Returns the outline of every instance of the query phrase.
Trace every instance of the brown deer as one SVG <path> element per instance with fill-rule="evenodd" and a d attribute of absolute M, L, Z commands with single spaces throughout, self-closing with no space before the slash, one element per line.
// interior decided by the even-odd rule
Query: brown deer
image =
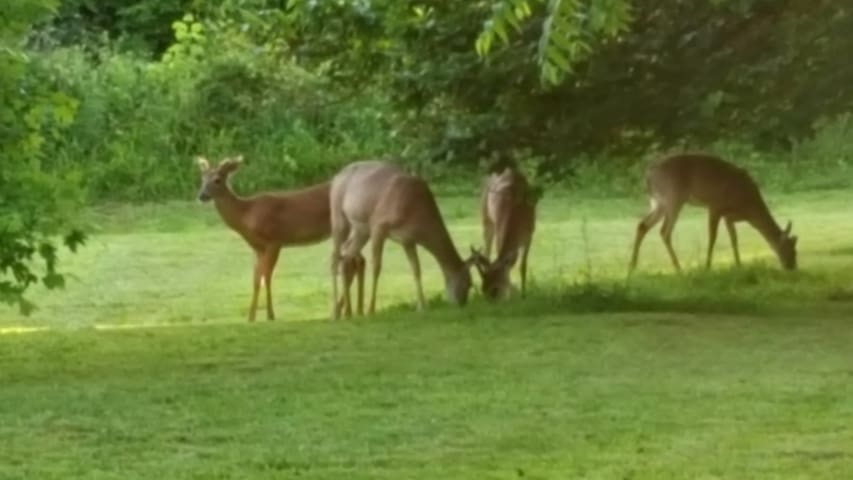
<path fill-rule="evenodd" d="M 401 244 L 409 261 L 415 280 L 418 310 L 425 309 L 425 303 L 417 247 L 421 246 L 433 255 L 444 274 L 446 294 L 450 302 L 460 305 L 466 304 L 471 285 L 470 262 L 462 259 L 454 246 L 431 190 L 423 179 L 410 174 L 391 162 L 376 160 L 354 162 L 345 167 L 333 178 L 330 195 L 331 203 L 333 249 L 331 258 L 332 290 L 332 318 L 338 318 L 340 307 L 336 301 L 338 288 L 337 282 L 338 264 L 341 260 L 349 261 L 358 256 L 366 243 L 371 240 L 372 288 L 368 313 L 375 312 L 378 279 L 381 271 L 383 250 L 386 239 L 390 238 Z"/>
<path fill-rule="evenodd" d="M 646 182 L 651 200 L 651 211 L 638 223 L 630 267 L 631 272 L 635 269 L 642 241 L 647 232 L 663 218 L 661 236 L 676 271 L 680 271 L 680 265 L 671 243 L 672 233 L 683 205 L 687 203 L 703 207 L 708 210 L 708 228 L 709 240 L 707 253 L 706 268 L 710 268 L 720 219 L 724 219 L 728 230 L 736 264 L 740 266 L 740 259 L 735 222 L 745 221 L 754 227 L 764 238 L 776 254 L 783 268 L 789 270 L 797 269 L 796 237 L 791 235 L 791 221 L 783 230 L 773 218 L 760 192 L 759 187 L 747 171 L 711 154 L 701 153 L 683 153 L 664 157 L 651 165 L 646 172 Z"/>
<path fill-rule="evenodd" d="M 482 279 L 482 291 L 485 297 L 491 300 L 508 298 L 511 289 L 510 273 L 518 259 L 520 252 L 521 260 L 520 265 L 521 293 L 522 299 L 526 294 L 527 262 L 535 228 L 536 206 L 537 199 L 533 195 L 525 175 L 513 167 L 506 167 L 502 173 L 492 173 L 485 181 L 481 197 L 481 212 L 484 241 L 484 254 L 472 247 L 472 257 Z M 494 262 L 490 261 L 493 242 L 495 244 L 497 255 Z"/>
<path fill-rule="evenodd" d="M 225 223 L 245 240 L 255 253 L 256 257 L 253 280 L 253 292 L 248 317 L 249 323 L 255 320 L 261 282 L 265 285 L 268 321 L 275 319 L 271 291 L 272 276 L 282 247 L 315 244 L 330 237 L 330 227 L 329 182 L 290 192 L 262 193 L 249 197 L 241 197 L 235 194 L 229 185 L 229 177 L 243 162 L 242 156 L 222 160 L 217 167 L 211 168 L 207 159 L 200 157 L 196 159 L 201 171 L 201 185 L 197 198 L 203 202 L 213 201 L 218 212 Z M 358 282 L 358 313 L 362 315 L 364 270 L 365 263 L 363 257 L 355 255 L 342 265 L 344 282 L 349 286 L 356 277 Z M 347 316 L 351 315 L 350 300 L 340 300 L 346 307 Z"/>

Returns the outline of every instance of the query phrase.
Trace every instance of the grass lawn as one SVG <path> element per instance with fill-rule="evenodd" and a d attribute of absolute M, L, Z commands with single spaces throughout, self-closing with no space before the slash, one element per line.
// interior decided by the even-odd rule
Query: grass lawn
<path fill-rule="evenodd" d="M 769 195 L 780 222 L 791 217 L 800 240 L 800 272 L 781 272 L 761 239 L 745 225 L 739 229 L 746 268 L 732 269 L 727 237 L 721 233 L 712 273 L 695 268 L 704 259 L 705 217 L 699 209 L 686 210 L 675 233 L 678 252 L 691 272 L 674 276 L 658 235 L 647 237 L 639 274 L 626 281 L 625 272 L 635 222 L 647 207 L 643 199 L 593 200 L 553 195 L 544 199 L 530 267 L 534 284 L 531 298 L 492 306 L 477 298 L 465 310 L 444 306 L 438 267 L 423 253 L 424 286 L 434 298 L 428 313 L 413 312 L 414 287 L 401 248 L 389 244 L 380 289 L 380 316 L 352 321 L 328 322 L 328 244 L 284 251 L 273 289 L 280 322 L 245 324 L 250 288 L 251 255 L 240 239 L 222 227 L 210 205 L 106 206 L 90 213 L 99 232 L 81 254 L 63 258 L 74 275 L 64 292 L 32 292 L 41 309 L 26 319 L 6 308 L 0 314 L 0 479 L 135 478 L 366 478 L 552 478 L 631 479 L 850 478 L 853 474 L 853 227 L 848 191 Z M 476 198 L 443 198 L 442 208 L 458 246 L 480 242 Z"/>

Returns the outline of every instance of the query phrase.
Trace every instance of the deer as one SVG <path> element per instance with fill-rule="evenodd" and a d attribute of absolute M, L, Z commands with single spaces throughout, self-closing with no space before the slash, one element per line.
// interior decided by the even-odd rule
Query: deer
<path fill-rule="evenodd" d="M 414 277 L 418 312 L 426 309 L 417 247 L 421 247 L 430 253 L 440 266 L 444 279 L 446 296 L 449 302 L 461 306 L 466 305 L 471 284 L 471 259 L 463 260 L 454 245 L 441 214 L 434 196 L 425 180 L 409 173 L 393 162 L 386 160 L 364 160 L 351 163 L 340 170 L 333 178 L 330 192 L 332 241 L 331 267 L 332 283 L 332 318 L 337 319 L 340 313 L 337 276 L 339 261 L 350 261 L 358 256 L 369 240 L 371 244 L 372 288 L 367 313 L 375 313 L 378 282 L 382 267 L 383 250 L 386 240 L 390 238 L 401 245 L 406 255 Z M 345 283 L 344 287 L 348 292 L 349 286 Z M 348 299 L 346 291 L 343 296 Z"/>
<path fill-rule="evenodd" d="M 273 275 L 282 247 L 300 246 L 318 243 L 329 238 L 331 233 L 329 196 L 330 182 L 322 183 L 298 190 L 285 192 L 264 192 L 246 198 L 236 195 L 230 185 L 230 178 L 243 162 L 242 154 L 231 158 L 225 158 L 213 169 L 206 158 L 200 156 L 195 158 L 201 172 L 201 185 L 197 195 L 200 202 L 208 202 L 212 200 L 221 218 L 227 226 L 240 235 L 256 255 L 253 278 L 253 291 L 248 314 L 248 322 L 255 322 L 260 286 L 265 286 L 267 319 L 271 321 L 275 319 L 271 289 Z M 354 255 L 341 265 L 345 284 L 349 286 L 355 278 L 358 283 L 358 315 L 363 314 L 363 289 L 365 261 L 360 255 Z M 349 299 L 341 299 L 340 303 L 346 307 L 346 316 L 351 316 L 352 312 Z"/>
<path fill-rule="evenodd" d="M 527 266 L 529 254 L 535 229 L 537 199 L 533 194 L 527 179 L 523 173 L 513 166 L 508 166 L 500 173 L 492 173 L 485 180 L 481 196 L 481 215 L 484 244 L 484 252 L 471 246 L 471 257 L 481 277 L 483 295 L 490 300 L 507 299 L 511 291 L 510 272 L 520 257 L 521 297 L 525 298 L 526 292 Z M 493 243 L 496 248 L 496 260 L 490 261 Z"/>
<path fill-rule="evenodd" d="M 698 152 L 689 152 L 666 156 L 652 163 L 647 170 L 645 177 L 652 210 L 637 224 L 632 256 L 629 270 L 633 272 L 637 264 L 640 247 L 647 232 L 663 219 L 660 235 L 677 273 L 682 270 L 672 244 L 672 234 L 682 207 L 687 203 L 705 208 L 708 212 L 708 246 L 705 267 L 710 269 L 720 220 L 725 219 L 736 266 L 741 265 L 736 228 L 736 223 L 745 221 L 759 232 L 775 253 L 783 269 L 792 270 L 797 269 L 796 237 L 791 234 L 792 225 L 789 220 L 784 230 L 780 227 L 770 212 L 757 184 L 749 172 L 713 154 Z"/>

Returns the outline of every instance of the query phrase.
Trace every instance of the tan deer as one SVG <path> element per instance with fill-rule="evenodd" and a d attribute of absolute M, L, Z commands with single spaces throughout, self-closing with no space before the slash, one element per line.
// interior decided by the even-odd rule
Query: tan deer
<path fill-rule="evenodd" d="M 520 256 L 521 297 L 526 296 L 527 263 L 535 228 L 536 208 L 537 199 L 532 196 L 529 183 L 523 173 L 512 167 L 507 167 L 500 173 L 493 173 L 486 179 L 481 196 L 481 212 L 484 241 L 484 254 L 472 247 L 472 257 L 482 280 L 482 292 L 487 299 L 503 299 L 508 297 L 511 289 L 510 272 Z M 493 242 L 496 248 L 497 255 L 494 262 L 490 261 Z"/>
<path fill-rule="evenodd" d="M 282 247 L 314 244 L 329 238 L 331 230 L 330 225 L 329 182 L 290 192 L 263 193 L 248 197 L 241 197 L 235 194 L 229 185 L 229 177 L 243 162 L 242 156 L 222 160 L 217 167 L 212 169 L 207 159 L 198 156 L 196 160 L 201 171 L 201 185 L 198 195 L 199 201 L 206 202 L 212 200 L 223 221 L 246 241 L 256 255 L 253 280 L 253 292 L 248 317 L 249 322 L 255 321 L 260 285 L 265 285 L 268 321 L 275 318 L 272 300 L 271 287 L 273 274 Z M 355 278 L 358 282 L 358 313 L 362 315 L 364 271 L 365 263 L 363 257 L 355 255 L 342 265 L 345 284 L 349 286 Z M 349 298 L 338 302 L 345 305 L 347 317 L 352 315 Z"/>
<path fill-rule="evenodd" d="M 440 266 L 444 276 L 446 295 L 451 303 L 462 305 L 466 303 L 471 285 L 470 262 L 462 259 L 452 241 L 430 188 L 424 180 L 408 173 L 393 163 L 377 160 L 354 162 L 345 167 L 333 178 L 330 196 L 331 204 L 333 249 L 331 258 L 332 290 L 332 318 L 338 318 L 339 312 L 337 276 L 339 262 L 357 257 L 367 242 L 371 240 L 372 286 L 368 314 L 375 312 L 378 280 L 382 266 L 383 246 L 389 237 L 401 244 L 409 261 L 415 280 L 418 310 L 425 309 L 425 304 L 417 246 L 422 247 L 432 254 Z"/>
<path fill-rule="evenodd" d="M 663 218 L 661 236 L 675 269 L 680 272 L 680 265 L 671 243 L 672 233 L 683 205 L 687 203 L 703 207 L 708 210 L 708 230 L 709 240 L 707 253 L 706 268 L 710 268 L 720 219 L 724 219 L 728 230 L 736 264 L 741 265 L 735 222 L 746 221 L 761 234 L 776 254 L 783 268 L 789 270 L 797 269 L 796 237 L 791 235 L 791 222 L 782 230 L 771 214 L 756 183 L 747 171 L 711 154 L 701 153 L 683 153 L 664 157 L 651 165 L 646 174 L 646 181 L 651 201 L 651 211 L 638 223 L 630 267 L 633 272 L 636 266 L 642 241 L 646 233 Z"/>

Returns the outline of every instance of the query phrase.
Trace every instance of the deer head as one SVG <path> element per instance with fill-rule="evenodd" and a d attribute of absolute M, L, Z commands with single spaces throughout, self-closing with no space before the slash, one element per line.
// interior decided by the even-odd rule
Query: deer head
<path fill-rule="evenodd" d="M 796 235 L 791 235 L 792 224 L 789 220 L 785 228 L 780 234 L 780 236 L 776 243 L 776 249 L 781 265 L 787 270 L 795 270 L 797 267 L 797 257 L 796 246 L 798 239 Z"/>
<path fill-rule="evenodd" d="M 446 293 L 448 301 L 456 305 L 463 306 L 467 303 L 472 282 L 470 272 L 470 261 L 466 261 L 464 268 L 446 279 Z"/>
<path fill-rule="evenodd" d="M 471 249 L 471 256 L 469 260 L 479 273 L 482 281 L 481 291 L 488 300 L 495 300 L 507 298 L 511 290 L 511 284 L 509 276 L 509 271 L 514 259 L 504 258 L 497 258 L 495 262 L 491 262 L 484 256 L 480 250 L 472 246 Z"/>
<path fill-rule="evenodd" d="M 203 202 L 219 197 L 228 191 L 228 179 L 231 174 L 238 169 L 243 162 L 243 155 L 223 159 L 216 168 L 211 168 L 207 159 L 200 156 L 196 158 L 201 174 L 201 185 L 198 194 L 198 199 Z"/>

